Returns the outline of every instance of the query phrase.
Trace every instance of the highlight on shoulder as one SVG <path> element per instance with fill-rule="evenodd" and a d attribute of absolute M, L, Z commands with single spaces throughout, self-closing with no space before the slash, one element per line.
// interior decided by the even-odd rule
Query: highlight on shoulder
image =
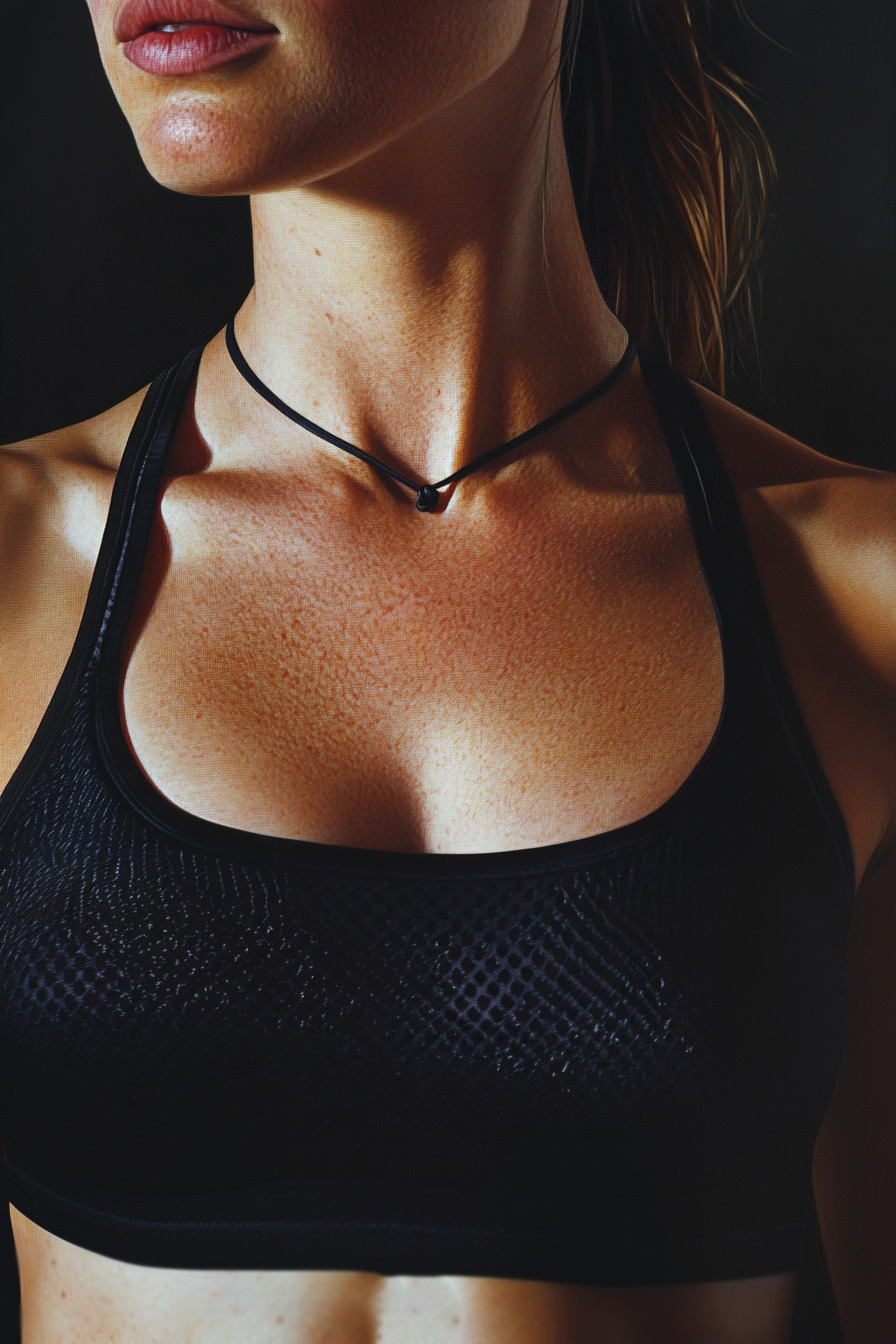
<path fill-rule="evenodd" d="M 891 474 L 822 452 L 697 383 L 692 383 L 728 471 L 735 485 L 740 488 L 793 484 L 825 478 L 888 479 Z"/>
<path fill-rule="evenodd" d="M 854 688 L 861 686 L 867 710 L 880 726 L 880 742 L 865 742 L 865 751 L 878 760 L 890 801 L 890 825 L 881 845 L 896 839 L 896 753 L 893 749 L 892 725 L 896 714 L 896 472 L 864 466 L 823 454 L 702 388 L 697 391 L 754 541 L 754 551 L 768 589 L 790 590 L 789 605 L 811 607 L 827 630 L 813 623 L 819 643 L 812 656 L 830 661 L 829 676 L 837 675 Z"/>
<path fill-rule="evenodd" d="M 0 446 L 0 555 L 6 575 L 34 558 L 34 549 L 52 541 L 80 549 L 88 535 L 94 535 L 97 511 L 103 513 L 131 429 L 146 391 L 145 387 L 97 415 L 69 425 Z"/>
<path fill-rule="evenodd" d="M 99 551 L 116 473 L 143 395 L 143 389 L 93 418 L 0 446 L 0 683 L 5 688 L 0 699 L 0 788 L 1 792 L 30 740 L 56 684 L 75 637 Z"/>

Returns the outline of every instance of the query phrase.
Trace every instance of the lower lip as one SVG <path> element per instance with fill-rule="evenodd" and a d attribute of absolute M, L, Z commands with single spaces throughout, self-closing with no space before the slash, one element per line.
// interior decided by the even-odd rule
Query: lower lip
<path fill-rule="evenodd" d="M 143 71 L 157 75 L 168 76 L 189 75 L 216 68 L 269 44 L 278 34 L 274 31 L 253 31 L 216 25 L 197 24 L 188 28 L 173 32 L 149 31 L 134 39 L 123 44 L 122 49 L 126 58 Z"/>

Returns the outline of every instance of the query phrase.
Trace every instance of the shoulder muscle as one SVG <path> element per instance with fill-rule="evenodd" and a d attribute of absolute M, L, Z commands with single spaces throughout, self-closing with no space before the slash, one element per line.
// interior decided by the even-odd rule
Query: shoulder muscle
<path fill-rule="evenodd" d="M 884 849 L 896 836 L 896 473 L 868 468 L 823 454 L 702 388 L 696 389 L 753 536 L 762 536 L 763 579 L 777 589 L 790 588 L 792 601 L 817 612 L 819 649 L 841 661 L 847 678 L 860 690 L 881 730 L 881 741 L 873 747 L 889 800 L 889 826 L 879 848 Z"/>

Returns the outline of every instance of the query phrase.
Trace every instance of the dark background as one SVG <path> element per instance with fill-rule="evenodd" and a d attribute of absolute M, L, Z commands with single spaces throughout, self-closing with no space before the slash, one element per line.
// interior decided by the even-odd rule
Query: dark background
<path fill-rule="evenodd" d="M 6 442 L 78 421 L 120 401 L 221 326 L 252 284 L 246 200 L 189 198 L 166 191 L 147 176 L 101 69 L 84 0 L 45 0 L 5 8 L 2 71 L 3 246 L 0 255 L 0 441 Z M 715 0 L 712 32 L 724 56 L 757 87 L 753 104 L 772 142 L 780 166 L 763 268 L 758 360 L 729 387 L 729 399 L 823 452 L 847 461 L 895 468 L 894 293 L 896 286 L 893 66 L 894 10 L 890 0 L 869 0 L 850 10 L 812 0 L 746 0 L 759 33 L 733 21 L 730 0 Z M 799 1282 L 793 1344 L 839 1344 L 841 1337 L 820 1246 Z M 18 1340 L 16 1264 L 7 1215 L 0 1211 L 0 1340 Z"/>

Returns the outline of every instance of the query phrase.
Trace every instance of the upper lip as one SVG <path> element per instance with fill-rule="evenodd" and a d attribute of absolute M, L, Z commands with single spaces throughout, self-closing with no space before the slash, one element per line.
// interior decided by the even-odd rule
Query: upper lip
<path fill-rule="evenodd" d="M 276 32 L 275 26 L 248 17 L 218 0 L 125 0 L 117 12 L 114 23 L 114 33 L 119 42 L 128 42 L 165 23 L 205 23 L 237 28 L 250 31 Z"/>

